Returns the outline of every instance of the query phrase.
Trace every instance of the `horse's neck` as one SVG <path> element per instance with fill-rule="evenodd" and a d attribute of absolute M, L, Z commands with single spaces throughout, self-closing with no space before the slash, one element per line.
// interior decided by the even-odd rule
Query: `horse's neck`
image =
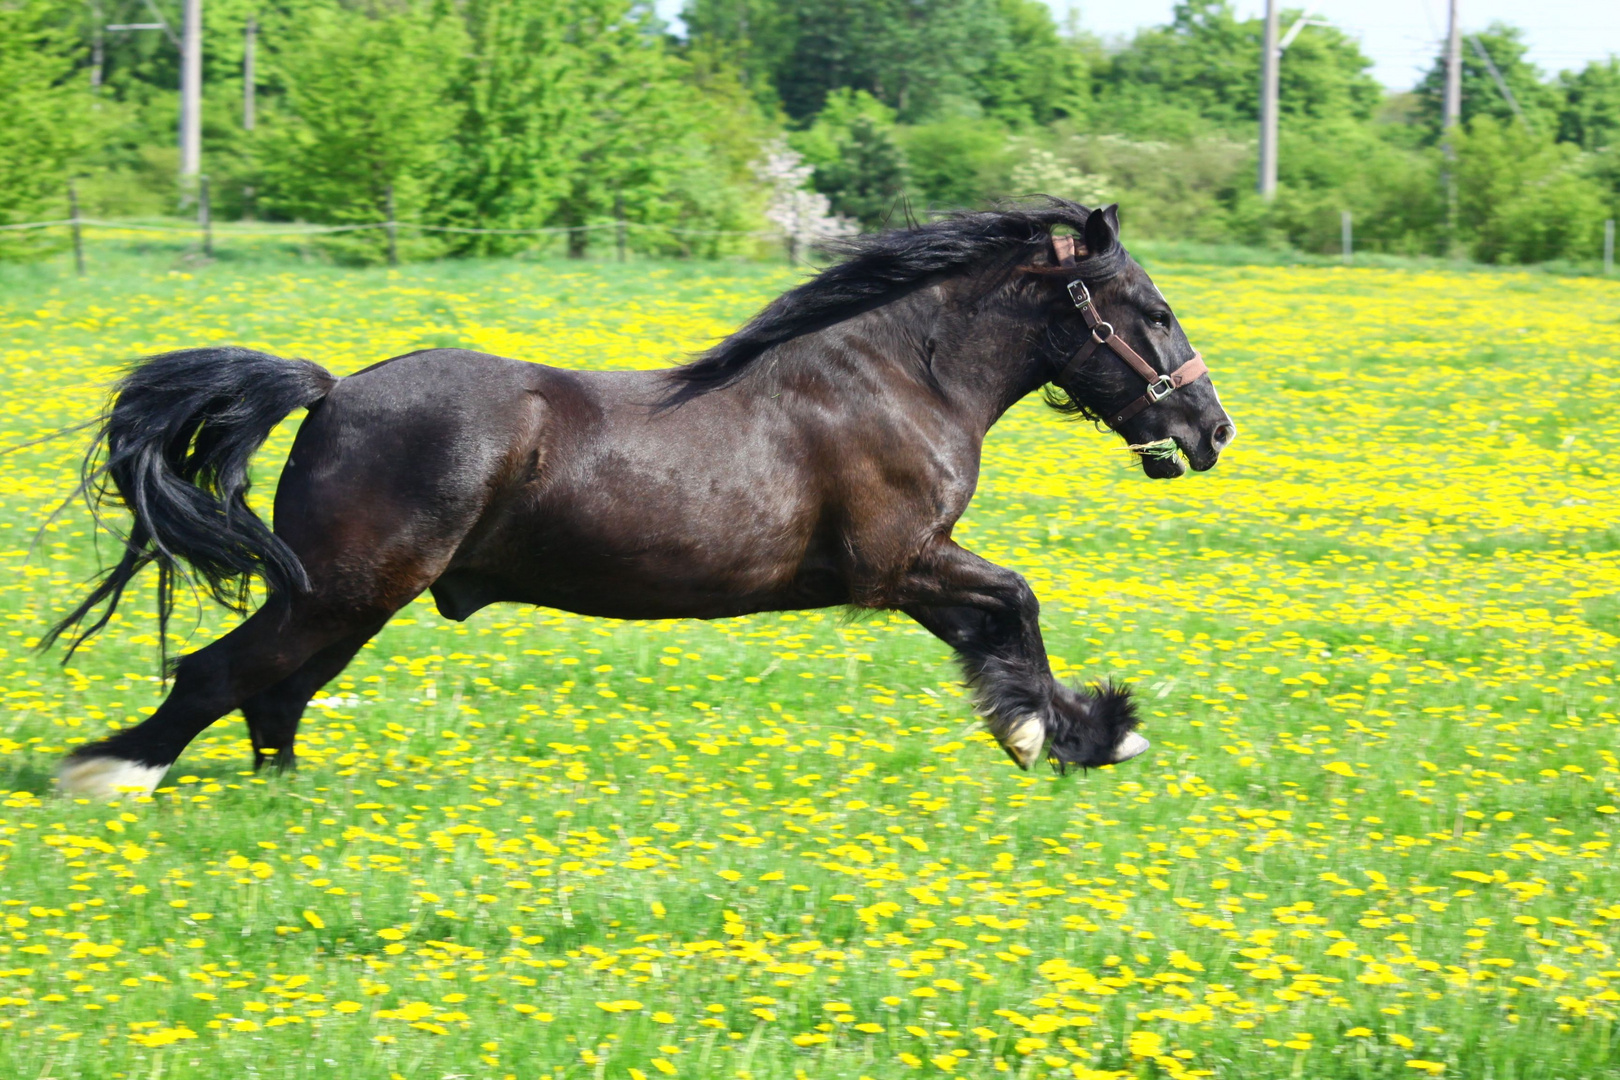
<path fill-rule="evenodd" d="M 987 430 L 1013 405 L 1046 382 L 1042 374 L 1050 362 L 1038 353 L 1039 332 L 1010 305 L 987 304 L 965 317 L 942 310 L 937 325 L 945 332 L 940 335 L 936 376 L 950 398 L 977 418 L 983 432 Z"/>
<path fill-rule="evenodd" d="M 929 384 L 930 398 L 942 398 L 956 416 L 976 428 L 980 439 L 1008 408 L 1044 382 L 1039 373 L 1047 362 L 1035 355 L 1041 333 L 1013 303 L 988 299 L 968 280 L 956 279 L 921 288 L 887 304 L 776 347 L 785 363 L 761 365 L 771 375 L 749 392 L 772 393 L 783 385 L 835 385 L 852 394 L 858 385 L 884 396 L 915 380 Z"/>

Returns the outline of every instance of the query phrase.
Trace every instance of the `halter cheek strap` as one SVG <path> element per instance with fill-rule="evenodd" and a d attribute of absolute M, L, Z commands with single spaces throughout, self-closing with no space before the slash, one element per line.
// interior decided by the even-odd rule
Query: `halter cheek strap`
<path fill-rule="evenodd" d="M 1101 318 L 1097 312 L 1091 295 L 1083 280 L 1077 278 L 1068 284 L 1068 291 L 1090 332 L 1090 338 L 1067 362 L 1052 381 L 1062 387 L 1072 373 L 1089 361 L 1099 349 L 1109 349 L 1148 383 L 1145 392 L 1107 420 L 1109 426 L 1116 429 L 1146 408 L 1168 397 L 1175 391 L 1207 375 L 1207 367 L 1201 355 L 1195 350 L 1192 358 L 1170 373 L 1161 375 L 1115 333 L 1113 326 Z M 1076 266 L 1076 242 L 1071 236 L 1054 236 L 1052 240 L 1055 255 L 1060 266 L 1067 268 Z"/>

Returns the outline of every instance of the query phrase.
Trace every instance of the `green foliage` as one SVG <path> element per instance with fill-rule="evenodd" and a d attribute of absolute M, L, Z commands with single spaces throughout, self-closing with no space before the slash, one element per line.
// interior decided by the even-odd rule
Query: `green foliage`
<path fill-rule="evenodd" d="M 1593 62 L 1580 72 L 1563 72 L 1558 79 L 1558 88 L 1565 99 L 1559 111 L 1557 136 L 1560 141 L 1573 143 L 1587 150 L 1595 150 L 1620 145 L 1620 57 L 1611 56 L 1606 62 Z"/>
<path fill-rule="evenodd" d="M 977 80 L 977 98 L 984 112 L 1018 129 L 1065 119 L 1084 119 L 1091 106 L 1090 72 L 1101 63 L 1102 53 L 1096 42 L 1089 38 L 1063 39 L 1051 19 L 1050 8 L 1040 0 L 999 0 L 998 7 L 1005 34 L 997 49 L 989 55 Z"/>
<path fill-rule="evenodd" d="M 642 219 L 692 229 L 693 233 L 646 232 L 631 240 L 639 249 L 653 253 L 714 256 L 759 251 L 758 239 L 727 234 L 762 229 L 766 192 L 758 183 L 754 168 L 765 144 L 778 133 L 735 69 L 724 65 L 704 69 L 693 65 L 676 88 L 682 101 L 678 116 L 687 125 L 676 156 L 666 156 L 659 200 L 625 207 L 627 217 L 642 212 Z M 653 133 L 648 143 L 658 145 L 658 133 Z"/>
<path fill-rule="evenodd" d="M 1313 19 L 1290 43 L 1280 66 L 1281 153 L 1278 196 L 1263 202 L 1253 193 L 1261 21 L 1238 17 L 1232 0 L 1182 0 L 1168 25 L 1144 30 L 1112 53 L 1072 25 L 1060 30 L 1044 0 L 687 0 L 684 39 L 673 37 L 646 0 L 209 0 L 204 36 L 203 164 L 217 215 L 360 225 L 383 220 L 390 186 L 400 221 L 485 232 L 400 232 L 405 256 L 508 254 L 558 246 L 577 256 L 619 240 L 649 254 L 710 255 L 767 251 L 766 188 L 754 167 L 774 141 L 787 137 L 836 211 L 878 228 L 903 204 L 928 213 L 1046 192 L 1092 201 L 1120 200 L 1134 237 L 1336 251 L 1341 213 L 1353 214 L 1357 250 L 1439 254 L 1462 250 L 1493 261 L 1589 257 L 1603 218 L 1620 214 L 1620 58 L 1544 80 L 1517 29 L 1498 23 L 1476 36 L 1525 114 L 1522 126 L 1470 38 L 1463 45 L 1463 119 L 1457 235 L 1448 230 L 1439 137 L 1441 63 L 1411 93 L 1385 94 L 1354 39 Z M 65 177 L 76 170 L 84 212 L 101 217 L 168 214 L 183 206 L 176 145 L 178 50 L 164 31 L 105 32 L 102 92 L 92 100 L 86 66 L 98 25 L 151 20 L 146 0 L 16 0 L 0 16 L 0 220 L 61 216 Z M 257 131 L 242 126 L 244 24 L 258 20 Z M 380 259 L 385 235 L 362 229 L 323 242 L 344 259 Z M 17 255 L 62 238 L 8 233 L 0 252 Z"/>
<path fill-rule="evenodd" d="M 1098 115 L 1130 131 L 1162 137 L 1188 137 L 1214 124 L 1231 130 L 1257 122 L 1262 26 L 1260 19 L 1238 20 L 1228 0 L 1188 0 L 1177 5 L 1171 25 L 1142 31 L 1099 72 Z M 1355 42 L 1336 28 L 1311 26 L 1291 43 L 1280 70 L 1279 109 L 1284 117 L 1327 119 L 1371 117 L 1383 92 L 1366 71 L 1372 65 Z M 1301 11 L 1287 11 L 1282 18 L 1285 25 L 1304 15 Z"/>
<path fill-rule="evenodd" d="M 1014 152 L 1002 123 L 988 119 L 957 118 L 895 129 L 895 136 L 906 157 L 909 179 L 916 199 L 923 208 L 941 210 L 969 208 L 983 201 L 988 193 L 1006 192 Z"/>
<path fill-rule="evenodd" d="M 50 26 L 46 4 L 29 2 L 14 6 L 0 6 L 0 225 L 66 216 L 67 181 L 81 161 L 91 135 L 90 100 L 83 81 L 72 80 L 74 66 L 66 54 L 64 35 Z M 60 234 L 29 231 L 0 232 L 0 258 L 34 258 L 46 253 L 60 242 Z"/>
<path fill-rule="evenodd" d="M 86 164 L 90 171 L 81 196 L 86 212 L 107 218 L 173 213 L 181 201 L 177 145 L 179 61 L 178 46 L 161 30 L 103 32 L 103 80 L 95 111 L 104 121 Z M 256 184 L 254 142 L 241 128 L 244 27 L 250 15 L 258 20 L 259 107 L 261 118 L 273 117 L 284 91 L 278 56 L 302 40 L 311 14 L 330 6 L 327 0 L 278 0 L 273 5 L 254 0 L 206 0 L 203 30 L 203 89 L 202 116 L 203 168 L 213 182 L 211 190 L 217 213 L 235 217 L 250 208 L 245 189 Z M 109 23 L 151 23 L 159 16 L 141 0 L 100 0 L 95 4 L 75 4 L 68 0 L 51 0 L 58 22 L 75 36 L 74 53 L 80 65 L 78 77 L 86 80 L 95 25 Z M 158 2 L 156 10 L 178 19 L 181 5 Z"/>
<path fill-rule="evenodd" d="M 833 213 L 858 220 L 864 228 L 879 228 L 887 221 L 899 219 L 894 212 L 907 195 L 907 163 L 903 152 L 895 140 L 895 112 L 867 92 L 844 89 L 830 93 L 823 108 L 808 128 L 793 134 L 788 143 L 815 169 L 812 180 L 815 189 L 828 197 Z"/>
<path fill-rule="evenodd" d="M 1620 142 L 1587 155 L 1583 161 L 1584 173 L 1601 187 L 1607 194 L 1607 204 L 1606 216 L 1610 218 L 1620 218 Z"/>
<path fill-rule="evenodd" d="M 821 110 L 804 129 L 791 133 L 788 140 L 791 147 L 800 153 L 807 163 L 818 168 L 834 164 L 840 159 L 843 147 L 849 142 L 853 127 L 859 123 L 884 132 L 892 132 L 896 126 L 896 112 L 866 91 L 844 88 L 829 94 Z"/>
<path fill-rule="evenodd" d="M 1343 122 L 1289 128 L 1280 141 L 1280 193 L 1265 223 L 1301 250 L 1325 252 L 1340 250 L 1341 211 L 1351 211 L 1357 250 L 1417 255 L 1431 250 L 1445 219 L 1445 205 L 1439 175 L 1439 157 L 1434 151 L 1414 152 L 1392 145 L 1370 126 Z"/>
<path fill-rule="evenodd" d="M 287 51 L 279 68 L 287 89 L 282 111 L 259 147 L 265 206 L 281 215 L 335 223 L 375 222 L 385 217 L 386 193 L 392 185 L 398 219 L 454 228 L 514 231 L 402 234 L 416 253 L 505 253 L 535 246 L 533 229 L 564 228 L 569 254 L 584 255 L 596 229 L 621 217 L 633 223 L 743 232 L 758 221 L 748 167 L 769 129 L 731 68 L 708 60 L 684 60 L 670 52 L 648 10 L 624 0 L 472 0 L 454 10 L 408 6 L 379 14 L 324 9 L 311 24 L 306 46 Z M 638 248 L 688 253 L 695 247 L 678 233 L 634 231 L 629 236 Z M 370 230 L 339 241 L 347 252 L 374 258 L 381 253 L 382 233 Z M 709 255 L 737 247 L 713 235 L 695 246 Z"/>
<path fill-rule="evenodd" d="M 775 0 L 689 0 L 682 13 L 693 51 L 735 68 L 740 81 L 761 104 L 772 111 L 780 106 L 774 79 L 793 51 L 797 38 L 798 18 L 792 6 Z"/>
<path fill-rule="evenodd" d="M 1570 144 L 1554 142 L 1548 133 L 1532 139 L 1517 125 L 1481 115 L 1458 140 L 1458 179 L 1461 219 L 1468 224 L 1473 256 L 1487 262 L 1531 262 L 1560 257 L 1591 258 L 1597 255 L 1608 194 L 1600 183 L 1582 172 L 1578 149 Z"/>
<path fill-rule="evenodd" d="M 1006 41 L 1005 28 L 991 0 L 868 0 L 862 4 L 840 0 L 796 0 L 791 6 L 799 18 L 795 46 L 776 76 L 777 89 L 790 116 L 805 117 L 819 111 L 829 92 L 844 86 L 866 90 L 895 109 L 903 119 L 911 121 L 961 109 L 975 100 L 976 81 L 991 55 Z"/>
<path fill-rule="evenodd" d="M 735 60 L 762 96 L 770 97 L 767 84 L 790 117 L 804 122 L 820 113 L 831 94 L 844 89 L 864 91 L 891 107 L 905 123 L 921 123 L 949 116 L 991 115 L 1017 127 L 1085 114 L 1095 47 L 1062 39 L 1052 21 L 1048 6 L 1035 0 L 691 0 L 683 15 L 695 41 Z"/>
<path fill-rule="evenodd" d="M 1126 48 L 1115 55 L 1100 76 L 1099 111 L 1121 127 L 1156 129 L 1162 135 L 1186 135 L 1211 121 L 1228 126 L 1251 121 L 1257 114 L 1257 89 L 1259 78 L 1259 45 L 1252 28 L 1238 22 L 1229 4 L 1218 0 L 1189 0 L 1176 6 L 1172 24 L 1140 31 Z"/>
<path fill-rule="evenodd" d="M 1336 27 L 1313 23 L 1299 34 L 1290 45 L 1279 68 L 1279 112 L 1283 118 L 1316 121 L 1367 120 L 1373 116 L 1384 96 L 1384 90 L 1369 73 L 1372 63 L 1361 51 L 1357 41 Z M 1288 21 L 1305 17 L 1305 13 L 1289 11 Z"/>
<path fill-rule="evenodd" d="M 1253 147 L 1221 135 L 1210 135 L 1177 142 L 1139 139 L 1117 134 L 1076 134 L 1070 134 L 1054 145 L 1058 159 L 1080 175 L 1101 178 L 1100 201 L 1122 201 L 1122 219 L 1133 238 L 1176 238 L 1206 241 L 1231 240 L 1233 233 L 1233 209 L 1241 202 L 1241 193 L 1252 181 Z"/>
<path fill-rule="evenodd" d="M 388 218 L 391 201 L 394 220 L 413 221 L 428 204 L 457 117 L 446 107 L 451 76 L 466 43 L 458 22 L 407 7 L 376 18 L 339 8 L 312 12 L 300 42 L 282 56 L 289 115 L 269 132 L 262 150 L 264 206 L 290 219 L 367 226 Z M 332 241 L 348 256 L 373 260 L 381 256 L 385 239 L 381 229 L 356 232 Z M 417 249 L 433 244 L 406 232 Z"/>
<path fill-rule="evenodd" d="M 456 140 L 457 166 L 442 199 L 447 218 L 461 225 L 522 229 L 554 224 L 580 227 L 612 214 L 614 195 L 626 188 L 638 194 L 651 178 L 650 160 L 632 151 L 660 125 L 671 120 L 667 100 L 654 91 L 665 77 L 663 53 L 629 5 L 608 0 L 566 6 L 542 0 L 473 0 L 463 8 L 473 46 L 455 93 L 463 113 Z M 465 241 L 465 249 L 486 251 L 511 246 L 510 239 L 478 237 Z M 586 233 L 570 233 L 571 253 L 583 252 Z"/>
<path fill-rule="evenodd" d="M 847 141 L 840 144 L 838 160 L 816 168 L 813 180 L 816 189 L 828 196 L 833 213 L 857 219 L 868 230 L 904 219 L 904 215 L 895 212 L 904 198 L 906 188 L 905 161 L 891 134 L 869 118 L 861 115 L 850 125 Z"/>

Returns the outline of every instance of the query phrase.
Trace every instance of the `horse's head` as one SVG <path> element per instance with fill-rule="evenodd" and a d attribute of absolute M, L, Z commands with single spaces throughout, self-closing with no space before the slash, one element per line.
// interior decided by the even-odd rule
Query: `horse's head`
<path fill-rule="evenodd" d="M 1116 205 L 1089 212 L 1078 246 L 1074 237 L 1053 237 L 1056 265 L 1046 276 L 1063 287 L 1058 319 L 1071 324 L 1063 339 L 1082 342 L 1071 354 L 1061 358 L 1053 383 L 1065 397 L 1049 397 L 1055 406 L 1108 423 L 1141 457 L 1146 476 L 1171 479 L 1184 473 L 1183 457 L 1198 472 L 1214 467 L 1221 451 L 1235 438 L 1235 426 L 1223 407 L 1199 355 L 1191 345 L 1172 309 L 1146 273 L 1119 244 Z"/>

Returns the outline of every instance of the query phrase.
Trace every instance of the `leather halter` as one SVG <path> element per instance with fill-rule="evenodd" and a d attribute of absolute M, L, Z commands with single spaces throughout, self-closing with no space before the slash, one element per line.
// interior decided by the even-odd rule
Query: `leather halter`
<path fill-rule="evenodd" d="M 1163 400 L 1177 390 L 1207 375 L 1207 368 L 1201 354 L 1194 350 L 1193 357 L 1170 373 L 1161 375 L 1115 333 L 1114 327 L 1097 314 L 1090 291 L 1079 277 L 1067 283 L 1068 293 L 1083 317 L 1090 334 L 1089 339 L 1065 364 L 1051 381 L 1061 388 L 1071 374 L 1090 360 L 1099 349 L 1109 349 L 1147 382 L 1146 391 L 1106 421 L 1110 427 L 1116 429 L 1146 408 Z M 1059 267 L 1076 268 L 1076 242 L 1072 236 L 1053 236 L 1052 243 Z"/>

